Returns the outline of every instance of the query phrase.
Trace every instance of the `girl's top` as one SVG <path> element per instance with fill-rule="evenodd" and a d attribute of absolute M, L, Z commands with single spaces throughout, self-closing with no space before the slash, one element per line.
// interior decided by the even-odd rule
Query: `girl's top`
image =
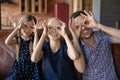
<path fill-rule="evenodd" d="M 20 37 L 18 37 L 17 38 L 18 41 L 18 38 L 20 38 L 20 43 L 21 43 L 19 56 L 18 60 L 19 61 L 15 60 L 12 68 L 9 74 L 6 79 L 7 80 L 40 80 L 40 62 L 36 63 L 31 62 L 29 50 L 29 43 L 33 40 L 28 40 L 26 41 Z"/>
<path fill-rule="evenodd" d="M 76 80 L 75 70 L 73 62 L 68 56 L 67 53 L 67 46 L 64 40 L 63 42 L 62 40 L 61 45 L 61 46 L 59 50 L 55 53 L 53 53 L 50 47 L 50 43 L 49 42 L 45 42 L 43 46 L 44 55 L 43 59 L 44 73 L 44 79 L 47 80 Z"/>

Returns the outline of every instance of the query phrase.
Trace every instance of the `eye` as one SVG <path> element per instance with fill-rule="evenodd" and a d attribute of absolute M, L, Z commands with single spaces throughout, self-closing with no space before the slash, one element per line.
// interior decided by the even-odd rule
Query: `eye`
<path fill-rule="evenodd" d="M 89 24 L 89 22 L 87 21 L 85 21 L 84 24 Z"/>
<path fill-rule="evenodd" d="M 34 27 L 32 26 L 29 27 L 32 29 L 34 29 Z"/>
<path fill-rule="evenodd" d="M 25 24 L 23 28 L 27 28 L 27 24 L 26 26 Z"/>
<path fill-rule="evenodd" d="M 53 28 L 52 27 L 48 27 L 49 30 Z"/>
<path fill-rule="evenodd" d="M 79 27 L 79 25 L 76 25 L 75 28 L 78 29 Z"/>

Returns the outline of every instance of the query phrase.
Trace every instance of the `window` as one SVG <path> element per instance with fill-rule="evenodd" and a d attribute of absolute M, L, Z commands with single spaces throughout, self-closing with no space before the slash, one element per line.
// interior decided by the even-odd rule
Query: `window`
<path fill-rule="evenodd" d="M 20 13 L 24 14 L 25 13 L 31 13 L 35 14 L 33 13 L 47 14 L 47 0 L 19 0 L 20 2 L 19 1 L 20 5 Z"/>
<path fill-rule="evenodd" d="M 92 10 L 92 0 L 69 0 L 69 5 L 70 3 L 69 9 L 69 14 L 70 12 L 69 16 L 70 15 L 74 12 L 78 10 Z"/>

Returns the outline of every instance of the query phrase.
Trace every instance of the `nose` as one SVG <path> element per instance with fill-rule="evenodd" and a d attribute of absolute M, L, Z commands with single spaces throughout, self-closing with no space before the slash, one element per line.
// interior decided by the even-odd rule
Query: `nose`
<path fill-rule="evenodd" d="M 81 26 L 82 28 L 80 29 L 85 30 L 85 26 Z"/>

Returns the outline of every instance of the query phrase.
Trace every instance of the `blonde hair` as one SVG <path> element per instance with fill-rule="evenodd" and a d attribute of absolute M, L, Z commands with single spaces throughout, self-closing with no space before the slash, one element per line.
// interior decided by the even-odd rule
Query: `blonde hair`
<path fill-rule="evenodd" d="M 21 46 L 21 42 L 20 37 L 21 34 L 20 29 L 17 34 L 18 36 L 18 38 L 16 46 L 16 59 L 18 62 L 20 50 Z M 36 25 L 37 21 L 35 17 L 31 15 L 25 15 L 21 17 L 23 21 L 24 20 L 27 21 L 32 21 L 33 19 Z M 32 55 L 33 49 L 33 44 L 32 40 L 31 40 L 29 44 L 29 51 L 30 55 Z M 32 34 L 31 37 L 32 38 Z"/>

